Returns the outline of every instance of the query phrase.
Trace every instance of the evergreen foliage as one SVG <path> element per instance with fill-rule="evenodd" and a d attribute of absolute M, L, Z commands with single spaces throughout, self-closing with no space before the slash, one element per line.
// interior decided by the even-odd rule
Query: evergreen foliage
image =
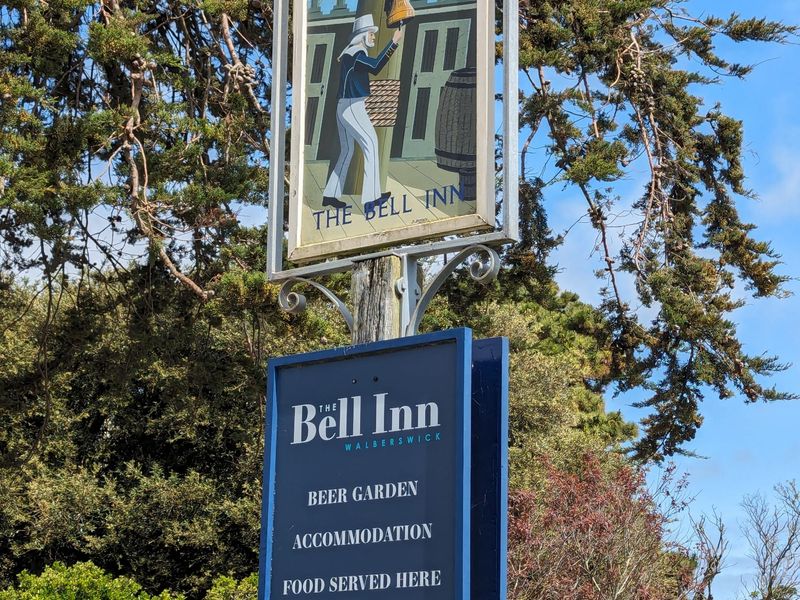
<path fill-rule="evenodd" d="M 523 175 L 531 177 L 529 148 L 535 139 L 547 146 L 539 157 L 555 164 L 547 184 L 532 176 L 532 198 L 543 202 L 551 185 L 570 185 L 585 199 L 587 214 L 597 233 L 597 248 L 606 266 L 598 275 L 605 281 L 603 310 L 613 328 L 614 365 L 621 391 L 642 387 L 651 394 L 640 405 L 651 409 L 636 449 L 640 459 L 659 459 L 682 451 L 703 421 L 698 405 L 710 388 L 723 399 L 739 393 L 747 402 L 793 398 L 758 382 L 761 377 L 785 368 L 776 358 L 745 353 L 730 315 L 745 302 L 733 292 L 738 281 L 756 297 L 783 296 L 786 277 L 775 271 L 780 259 L 769 244 L 754 237 L 755 226 L 741 221 L 736 206 L 737 199 L 755 196 L 746 186 L 742 162 L 743 124 L 725 115 L 719 106 L 707 109 L 696 91 L 725 77 L 745 77 L 752 67 L 730 63 L 716 52 L 717 40 L 785 42 L 796 35 L 797 28 L 759 18 L 691 16 L 691 4 L 672 0 L 541 0 L 523 3 L 520 65 L 532 93 L 521 100 L 528 135 L 523 154 Z M 640 198 L 620 198 L 618 184 L 637 167 L 649 174 Z M 634 308 L 638 303 L 657 312 L 651 323 L 642 322 Z M 633 282 L 639 298 L 626 298 L 624 280 Z"/>
<path fill-rule="evenodd" d="M 124 281 L 59 290 L 60 310 L 49 325 L 39 319 L 48 302 L 19 287 L 13 293 L 32 303 L 28 319 L 14 320 L 15 312 L 2 312 L 0 319 L 6 332 L 0 354 L 12 354 L 20 341 L 49 336 L 47 358 L 32 350 L 18 359 L 19 368 L 0 374 L 0 403 L 4 411 L 4 426 L 0 433 L 0 579 L 7 581 L 24 567 L 36 572 L 56 560 L 71 562 L 90 559 L 103 568 L 131 575 L 150 592 L 170 587 L 197 597 L 220 572 L 244 577 L 257 566 L 265 386 L 263 366 L 267 357 L 310 350 L 346 341 L 341 327 L 329 325 L 332 310 L 324 304 L 302 317 L 289 317 L 277 309 L 275 288 L 257 276 L 260 286 L 242 275 L 238 290 L 200 306 L 173 284 L 166 269 L 132 268 Z M 271 307 L 256 313 L 251 308 L 263 302 Z"/>

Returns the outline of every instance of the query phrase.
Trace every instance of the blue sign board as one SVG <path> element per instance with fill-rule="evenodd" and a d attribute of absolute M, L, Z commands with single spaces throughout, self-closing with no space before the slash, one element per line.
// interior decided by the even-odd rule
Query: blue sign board
<path fill-rule="evenodd" d="M 463 329 L 273 360 L 269 364 L 259 598 L 357 598 L 453 600 L 505 598 L 505 544 L 507 460 L 507 342 L 501 339 L 472 342 L 470 330 Z"/>

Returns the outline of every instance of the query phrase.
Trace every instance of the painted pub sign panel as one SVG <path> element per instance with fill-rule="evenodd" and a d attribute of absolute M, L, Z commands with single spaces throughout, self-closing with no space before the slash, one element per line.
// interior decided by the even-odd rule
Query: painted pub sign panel
<path fill-rule="evenodd" d="M 295 34 L 292 123 L 289 259 L 300 262 L 408 241 L 494 227 L 494 108 L 493 104 L 494 4 L 478 0 L 294 0 Z"/>

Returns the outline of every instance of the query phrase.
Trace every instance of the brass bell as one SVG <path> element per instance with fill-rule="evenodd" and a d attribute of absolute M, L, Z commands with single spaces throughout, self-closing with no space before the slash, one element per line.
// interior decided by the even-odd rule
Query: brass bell
<path fill-rule="evenodd" d="M 409 0 L 386 0 L 387 27 L 398 28 L 402 26 L 410 20 L 415 17 L 415 11 Z"/>

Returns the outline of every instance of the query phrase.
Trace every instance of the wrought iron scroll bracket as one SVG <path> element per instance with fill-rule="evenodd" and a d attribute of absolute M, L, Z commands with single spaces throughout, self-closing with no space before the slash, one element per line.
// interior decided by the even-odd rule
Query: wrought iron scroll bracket
<path fill-rule="evenodd" d="M 281 287 L 278 298 L 280 307 L 285 311 L 291 314 L 300 314 L 306 310 L 307 301 L 305 295 L 292 289 L 295 285 L 302 284 L 310 285 L 322 293 L 334 306 L 343 317 L 352 335 L 354 324 L 352 313 L 344 303 L 330 289 L 319 283 L 305 278 L 293 277 L 285 281 Z"/>
<path fill-rule="evenodd" d="M 416 296 L 420 294 L 415 285 L 409 286 L 406 282 L 416 281 L 417 258 L 410 256 L 404 256 L 404 278 L 398 282 L 398 290 L 403 292 L 404 298 L 404 306 L 409 308 L 404 312 L 403 325 L 403 332 L 405 336 L 412 336 L 417 334 L 420 323 L 429 305 L 433 298 L 451 274 L 465 261 L 471 257 L 475 257 L 469 267 L 470 276 L 478 283 L 485 284 L 494 280 L 499 273 L 501 262 L 497 251 L 490 247 L 483 245 L 474 245 L 466 248 L 457 254 L 440 270 L 421 295 L 417 301 L 415 297 L 408 298 L 412 293 Z"/>

